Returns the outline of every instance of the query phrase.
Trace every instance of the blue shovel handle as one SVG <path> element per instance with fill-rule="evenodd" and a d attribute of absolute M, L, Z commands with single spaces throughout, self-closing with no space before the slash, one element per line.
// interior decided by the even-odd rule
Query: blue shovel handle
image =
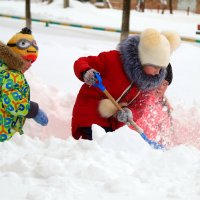
<path fill-rule="evenodd" d="M 156 142 L 148 139 L 146 135 L 143 133 L 140 134 L 143 139 L 151 146 L 155 149 L 165 150 L 165 147 L 163 145 L 159 144 Z"/>
<path fill-rule="evenodd" d="M 97 79 L 97 83 L 93 84 L 93 86 L 99 88 L 103 93 L 106 89 L 102 82 L 102 79 L 99 73 L 98 72 L 94 72 L 94 74 Z"/>

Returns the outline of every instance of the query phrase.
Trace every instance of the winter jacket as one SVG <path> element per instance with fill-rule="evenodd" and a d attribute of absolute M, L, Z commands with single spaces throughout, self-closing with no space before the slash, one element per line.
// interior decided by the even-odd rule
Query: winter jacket
<path fill-rule="evenodd" d="M 24 60 L 7 46 L 0 41 L 0 142 L 8 140 L 17 132 L 21 134 L 23 133 L 22 128 L 24 124 L 25 120 L 25 116 L 30 112 L 30 99 L 29 101 L 30 91 L 29 86 L 24 76 L 21 72 L 21 69 L 24 68 L 25 64 Z"/>
<path fill-rule="evenodd" d="M 20 70 L 24 68 L 26 63 L 22 57 L 0 41 L 0 100 L 0 142 L 8 140 L 17 132 L 23 134 L 22 128 L 25 122 L 25 118 L 34 118 L 38 113 L 39 107 L 37 103 L 30 100 L 30 89 L 28 84 L 25 78 L 23 72 L 22 74 Z"/>
<path fill-rule="evenodd" d="M 0 140 L 1 142 L 9 139 L 17 132 L 21 134 L 23 134 L 22 128 L 25 122 L 25 116 L 28 114 L 30 106 L 30 89 L 28 84 L 24 76 L 20 71 L 16 70 L 9 70 L 7 66 L 2 62 L 0 60 L 0 85 L 1 89 L 0 94 Z"/>
<path fill-rule="evenodd" d="M 122 64 L 120 60 L 119 52 L 115 51 L 111 51 L 109 52 L 105 52 L 96 57 L 94 56 L 90 56 L 86 58 L 81 58 L 77 60 L 74 66 L 75 68 L 75 72 L 78 78 L 82 81 L 82 73 L 88 69 L 93 68 L 97 70 L 102 75 L 103 83 L 106 88 L 113 97 L 113 98 L 117 99 L 122 93 L 130 84 L 130 81 L 126 75 L 122 67 Z M 73 136 L 77 139 L 80 137 L 80 133 L 78 133 L 78 127 L 89 127 L 93 124 L 97 124 L 103 127 L 111 127 L 115 130 L 118 126 L 117 125 L 117 120 L 115 125 L 111 124 L 110 120 L 101 117 L 98 111 L 99 101 L 107 97 L 99 89 L 92 86 L 91 87 L 85 84 L 83 84 L 78 95 L 73 109 L 72 124 L 72 132 Z M 132 100 L 136 94 L 138 90 L 135 86 L 129 93 L 124 100 L 128 102 Z"/>
<path fill-rule="evenodd" d="M 139 57 L 138 48 L 139 40 L 139 36 L 135 36 L 129 38 L 121 43 L 118 48 L 119 49 L 107 52 L 103 52 L 96 56 L 91 56 L 79 58 L 74 64 L 74 70 L 77 77 L 83 82 L 83 73 L 88 70 L 92 68 L 100 72 L 103 82 L 104 86 L 113 97 L 114 99 L 118 99 L 127 87 L 132 83 L 134 83 L 132 88 L 129 91 L 119 102 L 129 104 L 133 100 L 140 90 L 145 91 L 151 90 L 159 85 L 164 79 L 166 72 L 164 69 L 161 69 L 160 74 L 154 77 L 146 75 L 143 71 Z M 81 134 L 78 127 L 89 127 L 93 124 L 97 124 L 103 127 L 110 127 L 114 130 L 123 125 L 120 123 L 113 117 L 106 119 L 100 116 L 98 111 L 98 107 L 100 100 L 107 98 L 99 89 L 93 86 L 89 86 L 84 83 L 81 88 L 79 92 L 73 109 L 72 118 L 72 136 L 76 139 L 80 139 Z"/>
<path fill-rule="evenodd" d="M 103 82 L 104 86 L 113 97 L 114 99 L 118 99 L 127 87 L 134 81 L 134 85 L 125 97 L 119 101 L 122 102 L 129 103 L 135 97 L 139 90 L 149 90 L 155 87 L 163 81 L 165 74 L 165 70 L 161 70 L 160 74 L 155 77 L 150 77 L 144 74 L 138 55 L 138 51 L 139 37 L 132 37 L 120 44 L 119 50 L 115 50 L 107 52 L 103 52 L 96 56 L 91 56 L 79 58 L 74 64 L 74 70 L 77 77 L 82 81 L 83 81 L 82 77 L 84 72 L 92 68 L 100 72 Z M 98 111 L 98 107 L 100 100 L 107 98 L 99 89 L 93 86 L 89 86 L 84 83 L 81 88 L 79 92 L 73 109 L 72 118 L 72 134 L 75 139 L 79 139 L 81 134 L 78 128 L 81 127 L 89 127 L 93 124 L 97 124 L 103 127 L 110 127 L 114 130 L 122 125 L 113 117 L 106 119 L 100 116 Z"/>
<path fill-rule="evenodd" d="M 165 98 L 164 97 L 160 98 L 156 98 L 154 94 L 154 90 L 149 92 L 141 92 L 137 99 L 135 100 L 134 104 L 132 104 L 130 108 L 132 111 L 134 120 L 144 131 L 144 132 L 148 138 L 148 139 L 162 143 L 163 143 L 162 140 L 166 140 L 165 136 L 164 135 L 169 133 L 171 128 L 171 118 L 170 111 Z"/>

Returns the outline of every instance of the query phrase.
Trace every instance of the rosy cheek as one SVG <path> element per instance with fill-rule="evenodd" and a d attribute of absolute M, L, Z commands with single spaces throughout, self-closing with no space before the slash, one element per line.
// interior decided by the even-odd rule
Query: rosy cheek
<path fill-rule="evenodd" d="M 147 69 L 143 71 L 146 73 L 144 74 L 150 75 L 154 75 L 156 74 L 152 71 Z"/>

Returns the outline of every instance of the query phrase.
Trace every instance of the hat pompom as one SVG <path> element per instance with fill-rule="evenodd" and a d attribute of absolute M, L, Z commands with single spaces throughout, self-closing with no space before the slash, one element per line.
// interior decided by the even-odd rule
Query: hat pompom
<path fill-rule="evenodd" d="M 98 109 L 101 116 L 105 118 L 108 118 L 115 114 L 117 111 L 117 110 L 116 106 L 111 102 L 112 101 L 108 99 L 104 99 L 100 101 Z"/>
<path fill-rule="evenodd" d="M 179 47 L 181 43 L 181 39 L 178 33 L 174 31 L 165 31 L 161 33 L 168 39 L 168 40 L 170 44 L 171 52 L 172 52 Z"/>
<path fill-rule="evenodd" d="M 140 42 L 138 47 L 140 60 L 142 65 L 144 66 L 147 65 L 151 65 L 156 66 L 162 68 L 166 68 L 169 63 L 170 59 L 170 45 L 168 40 L 166 37 L 156 30 L 151 28 L 144 30 L 141 34 L 140 38 Z"/>
<path fill-rule="evenodd" d="M 31 29 L 27 28 L 29 27 L 25 27 L 21 29 L 23 30 L 20 31 L 20 33 L 25 34 L 30 34 L 31 36 L 32 32 Z"/>
<path fill-rule="evenodd" d="M 160 33 L 156 30 L 152 28 L 149 28 L 142 32 L 140 38 L 141 38 L 140 41 L 140 45 L 148 46 L 149 47 L 153 47 L 159 45 L 161 41 Z"/>

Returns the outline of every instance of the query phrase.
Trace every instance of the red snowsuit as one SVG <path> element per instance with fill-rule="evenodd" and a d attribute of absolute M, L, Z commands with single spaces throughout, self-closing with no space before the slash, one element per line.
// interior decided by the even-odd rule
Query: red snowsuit
<path fill-rule="evenodd" d="M 113 51 L 105 52 L 100 53 L 98 56 L 91 56 L 79 58 L 74 65 L 74 70 L 77 77 L 82 81 L 82 73 L 91 68 L 92 68 L 100 72 L 103 82 L 103 84 L 109 92 L 116 100 L 131 83 L 124 71 L 121 60 L 119 52 L 120 51 L 114 50 Z M 80 133 L 78 129 L 80 127 L 89 127 L 93 124 L 97 124 L 103 127 L 110 127 L 114 130 L 123 125 L 120 123 L 113 117 L 108 119 L 101 117 L 98 111 L 98 107 L 100 100 L 105 99 L 106 97 L 103 92 L 99 89 L 92 86 L 89 86 L 84 83 L 81 88 L 78 95 L 73 109 L 72 120 L 72 134 L 75 139 L 80 139 Z M 125 102 L 130 102 L 135 96 L 138 93 L 139 89 L 134 85 L 127 95 L 120 101 Z"/>
<path fill-rule="evenodd" d="M 134 120 L 144 131 L 144 132 L 149 139 L 155 141 L 162 142 L 163 138 L 165 141 L 164 134 L 167 134 L 168 131 L 170 131 L 171 123 L 170 115 L 169 113 L 169 109 L 163 98 L 159 98 L 155 97 L 154 92 L 155 91 L 152 91 L 148 92 L 141 92 L 140 94 L 131 106 L 132 107 L 128 107 L 132 110 Z"/>

